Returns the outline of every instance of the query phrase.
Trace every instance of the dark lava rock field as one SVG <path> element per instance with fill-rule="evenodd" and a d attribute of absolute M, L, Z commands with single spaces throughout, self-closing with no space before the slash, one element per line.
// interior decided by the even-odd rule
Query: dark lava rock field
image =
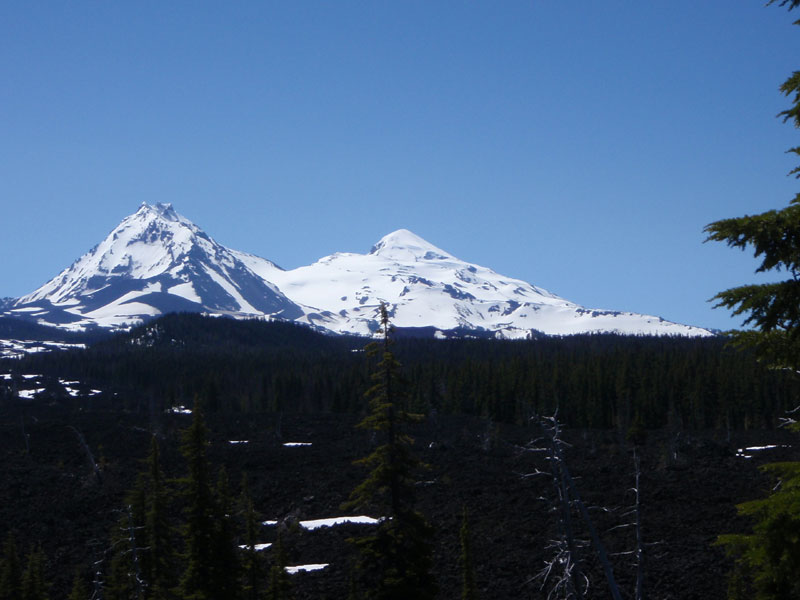
<path fill-rule="evenodd" d="M 0 536 L 13 530 L 23 551 L 40 542 L 47 555 L 52 598 L 65 598 L 77 568 L 86 571 L 108 545 L 108 535 L 149 449 L 152 430 L 162 442 L 165 469 L 170 477 L 183 476 L 184 462 L 178 450 L 180 431 L 190 425 L 191 415 L 166 414 L 155 427 L 142 415 L 117 412 L 77 412 L 42 404 L 4 408 L 0 425 Z M 554 490 L 547 453 L 538 451 L 541 428 L 497 424 L 474 418 L 438 417 L 412 430 L 417 454 L 429 467 L 419 473 L 418 507 L 435 527 L 435 573 L 443 600 L 461 598 L 461 577 L 459 532 L 464 508 L 469 517 L 476 576 L 482 600 L 546 598 L 548 587 L 537 576 L 553 553 L 549 543 L 557 536 L 558 524 L 553 506 Z M 747 523 L 736 515 L 735 504 L 767 494 L 773 483 L 756 468 L 765 462 L 800 459 L 798 438 L 782 430 L 739 432 L 648 431 L 637 449 L 642 468 L 640 488 L 646 549 L 645 587 L 650 600 L 724 599 L 729 561 L 712 543 L 719 533 L 745 530 Z M 325 569 L 292 575 L 296 599 L 337 599 L 346 597 L 353 550 L 347 539 L 361 535 L 370 525 L 351 524 L 306 531 L 300 521 L 345 515 L 340 506 L 366 473 L 352 461 L 368 454 L 374 443 L 370 433 L 353 428 L 358 419 L 351 415 L 207 415 L 211 439 L 209 456 L 213 466 L 225 465 L 235 492 L 244 472 L 261 518 L 280 521 L 290 565 L 328 563 Z M 565 430 L 566 456 L 575 484 L 613 561 L 614 573 L 626 599 L 632 597 L 635 577 L 632 511 L 634 483 L 633 446 L 615 431 Z M 610 597 L 592 546 L 585 544 L 581 557 L 591 582 L 591 598 Z M 75 430 L 81 432 L 103 470 L 101 483 L 95 479 Z M 260 542 L 274 542 L 277 526 L 262 526 Z M 737 456 L 737 449 L 775 444 L 777 448 L 750 451 L 751 458 Z M 576 524 L 578 538 L 589 540 L 587 528 Z M 288 442 L 308 442 L 307 446 L 284 446 Z"/>

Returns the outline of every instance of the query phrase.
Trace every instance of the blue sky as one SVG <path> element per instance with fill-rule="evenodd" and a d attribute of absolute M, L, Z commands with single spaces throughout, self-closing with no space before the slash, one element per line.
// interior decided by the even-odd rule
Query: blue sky
<path fill-rule="evenodd" d="M 193 2 L 0 2 L 0 208 L 3 220 L 0 296 L 18 297 L 38 287 L 96 244 L 142 202 L 168 202 L 220 242 L 294 268 L 336 251 L 365 252 L 387 232 L 405 227 L 459 257 L 530 282 L 585 306 L 643 312 L 690 324 L 727 329 L 740 323 L 706 301 L 719 290 L 756 280 L 752 257 L 718 244 L 703 244 L 703 227 L 711 221 L 785 206 L 798 190 L 798 182 L 785 175 L 795 164 L 784 151 L 797 143 L 797 131 L 774 116 L 789 105 L 777 88 L 800 65 L 800 30 L 790 24 L 798 15 L 752 0 L 555 2 L 343 1 Z"/>

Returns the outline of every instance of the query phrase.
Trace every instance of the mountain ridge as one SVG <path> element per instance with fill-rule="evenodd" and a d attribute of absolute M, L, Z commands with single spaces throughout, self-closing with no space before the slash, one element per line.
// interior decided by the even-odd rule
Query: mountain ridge
<path fill-rule="evenodd" d="M 288 271 L 265 258 L 224 247 L 168 204 L 142 204 L 136 212 L 123 219 L 101 242 L 45 284 L 25 296 L 7 303 L 2 314 L 27 318 L 38 323 L 80 330 L 88 327 L 127 328 L 167 312 L 202 312 L 239 317 L 258 317 L 296 321 L 334 333 L 372 335 L 378 330 L 380 303 L 387 304 L 395 326 L 410 329 L 433 329 L 444 337 L 446 332 L 467 331 L 502 338 L 525 338 L 540 334 L 614 333 L 656 335 L 712 335 L 708 330 L 636 313 L 585 308 L 527 282 L 496 273 L 492 269 L 463 261 L 406 229 L 398 229 L 382 237 L 366 254 L 336 253 Z"/>

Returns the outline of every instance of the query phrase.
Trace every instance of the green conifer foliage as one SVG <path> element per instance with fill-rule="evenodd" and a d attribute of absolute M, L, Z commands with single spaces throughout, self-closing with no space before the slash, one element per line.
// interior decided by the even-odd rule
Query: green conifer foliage
<path fill-rule="evenodd" d="M 293 598 L 292 587 L 289 575 L 286 571 L 287 559 L 281 531 L 279 529 L 277 538 L 273 548 L 273 563 L 270 569 L 269 578 L 269 586 L 267 592 L 267 600 L 290 600 Z"/>
<path fill-rule="evenodd" d="M 462 580 L 462 600 L 477 600 L 478 596 L 473 564 L 469 526 L 466 507 L 463 512 L 462 525 L 460 531 L 461 555 L 461 562 L 463 575 Z"/>
<path fill-rule="evenodd" d="M 360 596 L 358 589 L 358 584 L 357 586 L 356 578 L 351 574 L 349 582 L 349 587 L 348 600 L 359 600 Z"/>
<path fill-rule="evenodd" d="M 733 580 L 731 598 L 736 598 L 749 587 L 741 579 L 751 579 L 755 593 L 754 597 L 759 600 L 800 600 L 800 462 L 767 464 L 761 469 L 778 477 L 781 481 L 779 488 L 766 498 L 744 503 L 738 506 L 739 513 L 751 517 L 756 521 L 751 534 L 725 535 L 719 536 L 718 543 L 725 546 L 737 559 L 737 572 Z"/>
<path fill-rule="evenodd" d="M 754 348 L 759 356 L 773 366 L 797 370 L 800 366 L 800 193 L 782 210 L 772 210 L 759 214 L 721 220 L 707 225 L 708 241 L 721 241 L 732 247 L 741 249 L 752 248 L 756 257 L 762 260 L 756 272 L 786 272 L 790 277 L 782 282 L 745 285 L 729 289 L 717 294 L 713 299 L 718 301 L 717 305 L 733 310 L 733 315 L 747 315 L 743 324 L 755 326 L 755 330 L 734 332 L 734 339 L 740 345 Z M 792 106 L 779 114 L 785 119 L 800 128 L 800 71 L 795 71 L 779 89 L 793 100 Z M 782 0 L 779 5 L 793 9 L 800 5 L 800 0 Z M 800 166 L 790 172 L 800 179 Z M 800 155 L 800 146 L 792 148 L 789 152 Z"/>
<path fill-rule="evenodd" d="M 187 504 L 185 512 L 186 524 L 184 529 L 186 566 L 179 585 L 180 597 L 185 600 L 216 600 L 211 594 L 213 587 L 214 557 L 213 546 L 215 530 L 214 519 L 214 500 L 210 480 L 210 469 L 207 457 L 208 435 L 199 403 L 196 403 L 193 412 L 193 420 L 191 426 L 184 432 L 181 450 L 188 463 L 188 475 L 183 481 Z"/>
<path fill-rule="evenodd" d="M 28 554 L 27 566 L 23 574 L 22 580 L 20 600 L 49 600 L 48 585 L 45 576 L 45 565 L 46 559 L 44 553 L 40 547 Z"/>
<path fill-rule="evenodd" d="M 173 593 L 175 564 L 174 537 L 168 514 L 168 495 L 161 466 L 157 439 L 152 437 L 151 449 L 146 461 L 146 469 L 139 474 L 134 488 L 127 494 L 125 506 L 111 532 L 111 547 L 113 552 L 105 589 L 109 600 L 127 600 L 132 597 L 141 600 L 171 600 L 175 597 Z"/>
<path fill-rule="evenodd" d="M 233 503 L 227 473 L 223 466 L 219 473 L 218 480 L 213 499 L 214 509 L 214 525 L 212 541 L 212 565 L 211 598 L 241 598 L 241 592 L 239 585 L 239 571 L 238 548 L 235 542 L 234 523 L 232 514 L 233 510 Z"/>
<path fill-rule="evenodd" d="M 147 600 L 169 600 L 174 597 L 171 591 L 174 585 L 173 572 L 176 560 L 174 549 L 173 530 L 168 517 L 169 492 L 166 488 L 164 475 L 161 468 L 159 447 L 157 439 L 154 435 L 151 442 L 151 450 L 147 460 L 148 490 L 145 500 L 144 529 L 144 537 L 147 549 L 142 552 L 142 572 L 148 584 Z"/>
<path fill-rule="evenodd" d="M 360 554 L 357 572 L 367 598 L 378 600 L 398 600 L 410 598 L 422 600 L 435 597 L 437 586 L 430 572 L 432 560 L 432 529 L 414 506 L 415 471 L 423 465 L 412 453 L 413 440 L 402 430 L 405 425 L 419 421 L 421 417 L 406 412 L 401 391 L 400 365 L 391 351 L 390 323 L 387 308 L 382 304 L 380 309 L 383 338 L 381 344 L 370 344 L 367 348 L 368 357 L 381 356 L 372 377 L 373 385 L 365 394 L 369 398 L 370 412 L 357 427 L 374 431 L 383 437 L 383 442 L 369 456 L 356 462 L 370 469 L 368 477 L 355 488 L 344 507 L 349 509 L 373 507 L 381 510 L 385 519 L 378 525 L 373 533 L 355 541 Z"/>
<path fill-rule="evenodd" d="M 13 533 L 9 533 L 3 545 L 2 562 L 0 562 L 0 600 L 15 600 L 20 597 L 21 593 L 22 575 L 22 568 L 16 543 Z"/>
<path fill-rule="evenodd" d="M 260 596 L 260 587 L 262 579 L 261 561 L 256 550 L 258 527 L 258 517 L 254 508 L 246 478 L 243 478 L 240 502 L 243 513 L 245 534 L 244 538 L 245 546 L 242 562 L 243 596 L 244 600 L 258 600 Z"/>
<path fill-rule="evenodd" d="M 138 544 L 135 536 L 138 531 L 137 524 L 133 520 L 133 508 L 126 507 L 121 513 L 119 520 L 112 526 L 111 539 L 111 546 L 113 551 L 104 588 L 105 600 L 141 600 L 140 594 L 142 587 L 137 577 L 140 567 L 136 562 L 131 551 L 132 547 Z M 136 488 L 130 495 L 129 499 L 142 495 Z"/>
<path fill-rule="evenodd" d="M 754 330 L 734 332 L 734 339 L 738 345 L 754 348 L 760 359 L 775 368 L 800 369 L 800 193 L 785 208 L 755 215 L 717 221 L 705 227 L 710 240 L 726 242 L 729 246 L 744 249 L 751 246 L 762 261 L 757 271 L 786 271 L 790 277 L 778 283 L 745 285 L 720 292 L 715 298 L 719 305 L 732 309 L 735 315 L 747 314 L 744 324 L 753 324 Z M 800 462 L 765 465 L 763 469 L 779 478 L 779 484 L 767 498 L 744 503 L 738 506 L 739 513 L 754 519 L 753 533 L 737 535 L 721 535 L 718 540 L 736 560 L 736 569 L 729 583 L 729 597 L 733 600 L 753 597 L 759 600 L 800 600 Z M 785 119 L 800 128 L 800 72 L 796 71 L 781 86 L 781 91 L 793 100 L 792 106 L 780 114 Z M 800 6 L 800 0 L 783 0 L 778 3 L 791 9 Z M 789 151 L 800 156 L 800 147 L 794 147 Z M 800 166 L 790 173 L 800 178 Z"/>
<path fill-rule="evenodd" d="M 78 570 L 73 581 L 73 584 L 68 600 L 89 600 L 91 596 L 89 591 L 89 587 L 85 577 L 80 570 Z"/>

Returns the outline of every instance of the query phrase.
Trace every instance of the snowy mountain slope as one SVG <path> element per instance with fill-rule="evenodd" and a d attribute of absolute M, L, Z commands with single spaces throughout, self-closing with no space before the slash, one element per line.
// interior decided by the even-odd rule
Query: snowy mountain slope
<path fill-rule="evenodd" d="M 102 242 L 67 269 L 35 291 L 0 308 L 0 313 L 72 329 L 92 327 L 127 327 L 154 316 L 175 311 L 204 312 L 242 317 L 265 316 L 301 322 L 334 332 L 369 335 L 378 330 L 379 304 L 387 302 L 395 327 L 435 329 L 440 332 L 466 331 L 506 338 L 525 338 L 536 332 L 559 335 L 590 332 L 666 335 L 711 335 L 704 329 L 669 322 L 657 317 L 624 312 L 587 309 L 526 282 L 499 274 L 488 268 L 464 262 L 403 228 L 383 237 L 367 254 L 338 253 L 322 258 L 313 264 L 286 271 L 266 259 L 222 246 L 167 204 L 142 205 L 136 213 L 124 219 Z"/>
<path fill-rule="evenodd" d="M 273 285 L 257 276 L 230 251 L 216 242 L 194 224 L 174 211 L 170 204 L 142 205 L 136 213 L 126 218 L 98 245 L 54 278 L 33 292 L 15 301 L 6 314 L 29 316 L 41 322 L 78 329 L 93 325 L 104 327 L 129 326 L 150 317 L 174 311 L 213 312 L 238 316 L 267 315 L 290 319 L 301 317 L 305 312 L 289 300 Z"/>
<path fill-rule="evenodd" d="M 368 335 L 376 330 L 380 302 L 389 304 L 393 324 L 398 327 L 434 327 L 440 330 L 466 329 L 493 333 L 499 337 L 522 338 L 529 336 L 532 330 L 552 335 L 592 332 L 611 332 L 662 335 L 709 335 L 705 329 L 672 323 L 656 317 L 632 313 L 584 308 L 524 281 L 503 276 L 487 268 L 464 262 L 407 230 L 401 229 L 382 238 L 368 254 L 340 253 L 325 257 L 311 265 L 285 271 L 255 257 L 240 257 L 254 272 L 277 285 L 282 292 L 297 303 L 318 309 L 298 319 L 336 332 Z"/>

